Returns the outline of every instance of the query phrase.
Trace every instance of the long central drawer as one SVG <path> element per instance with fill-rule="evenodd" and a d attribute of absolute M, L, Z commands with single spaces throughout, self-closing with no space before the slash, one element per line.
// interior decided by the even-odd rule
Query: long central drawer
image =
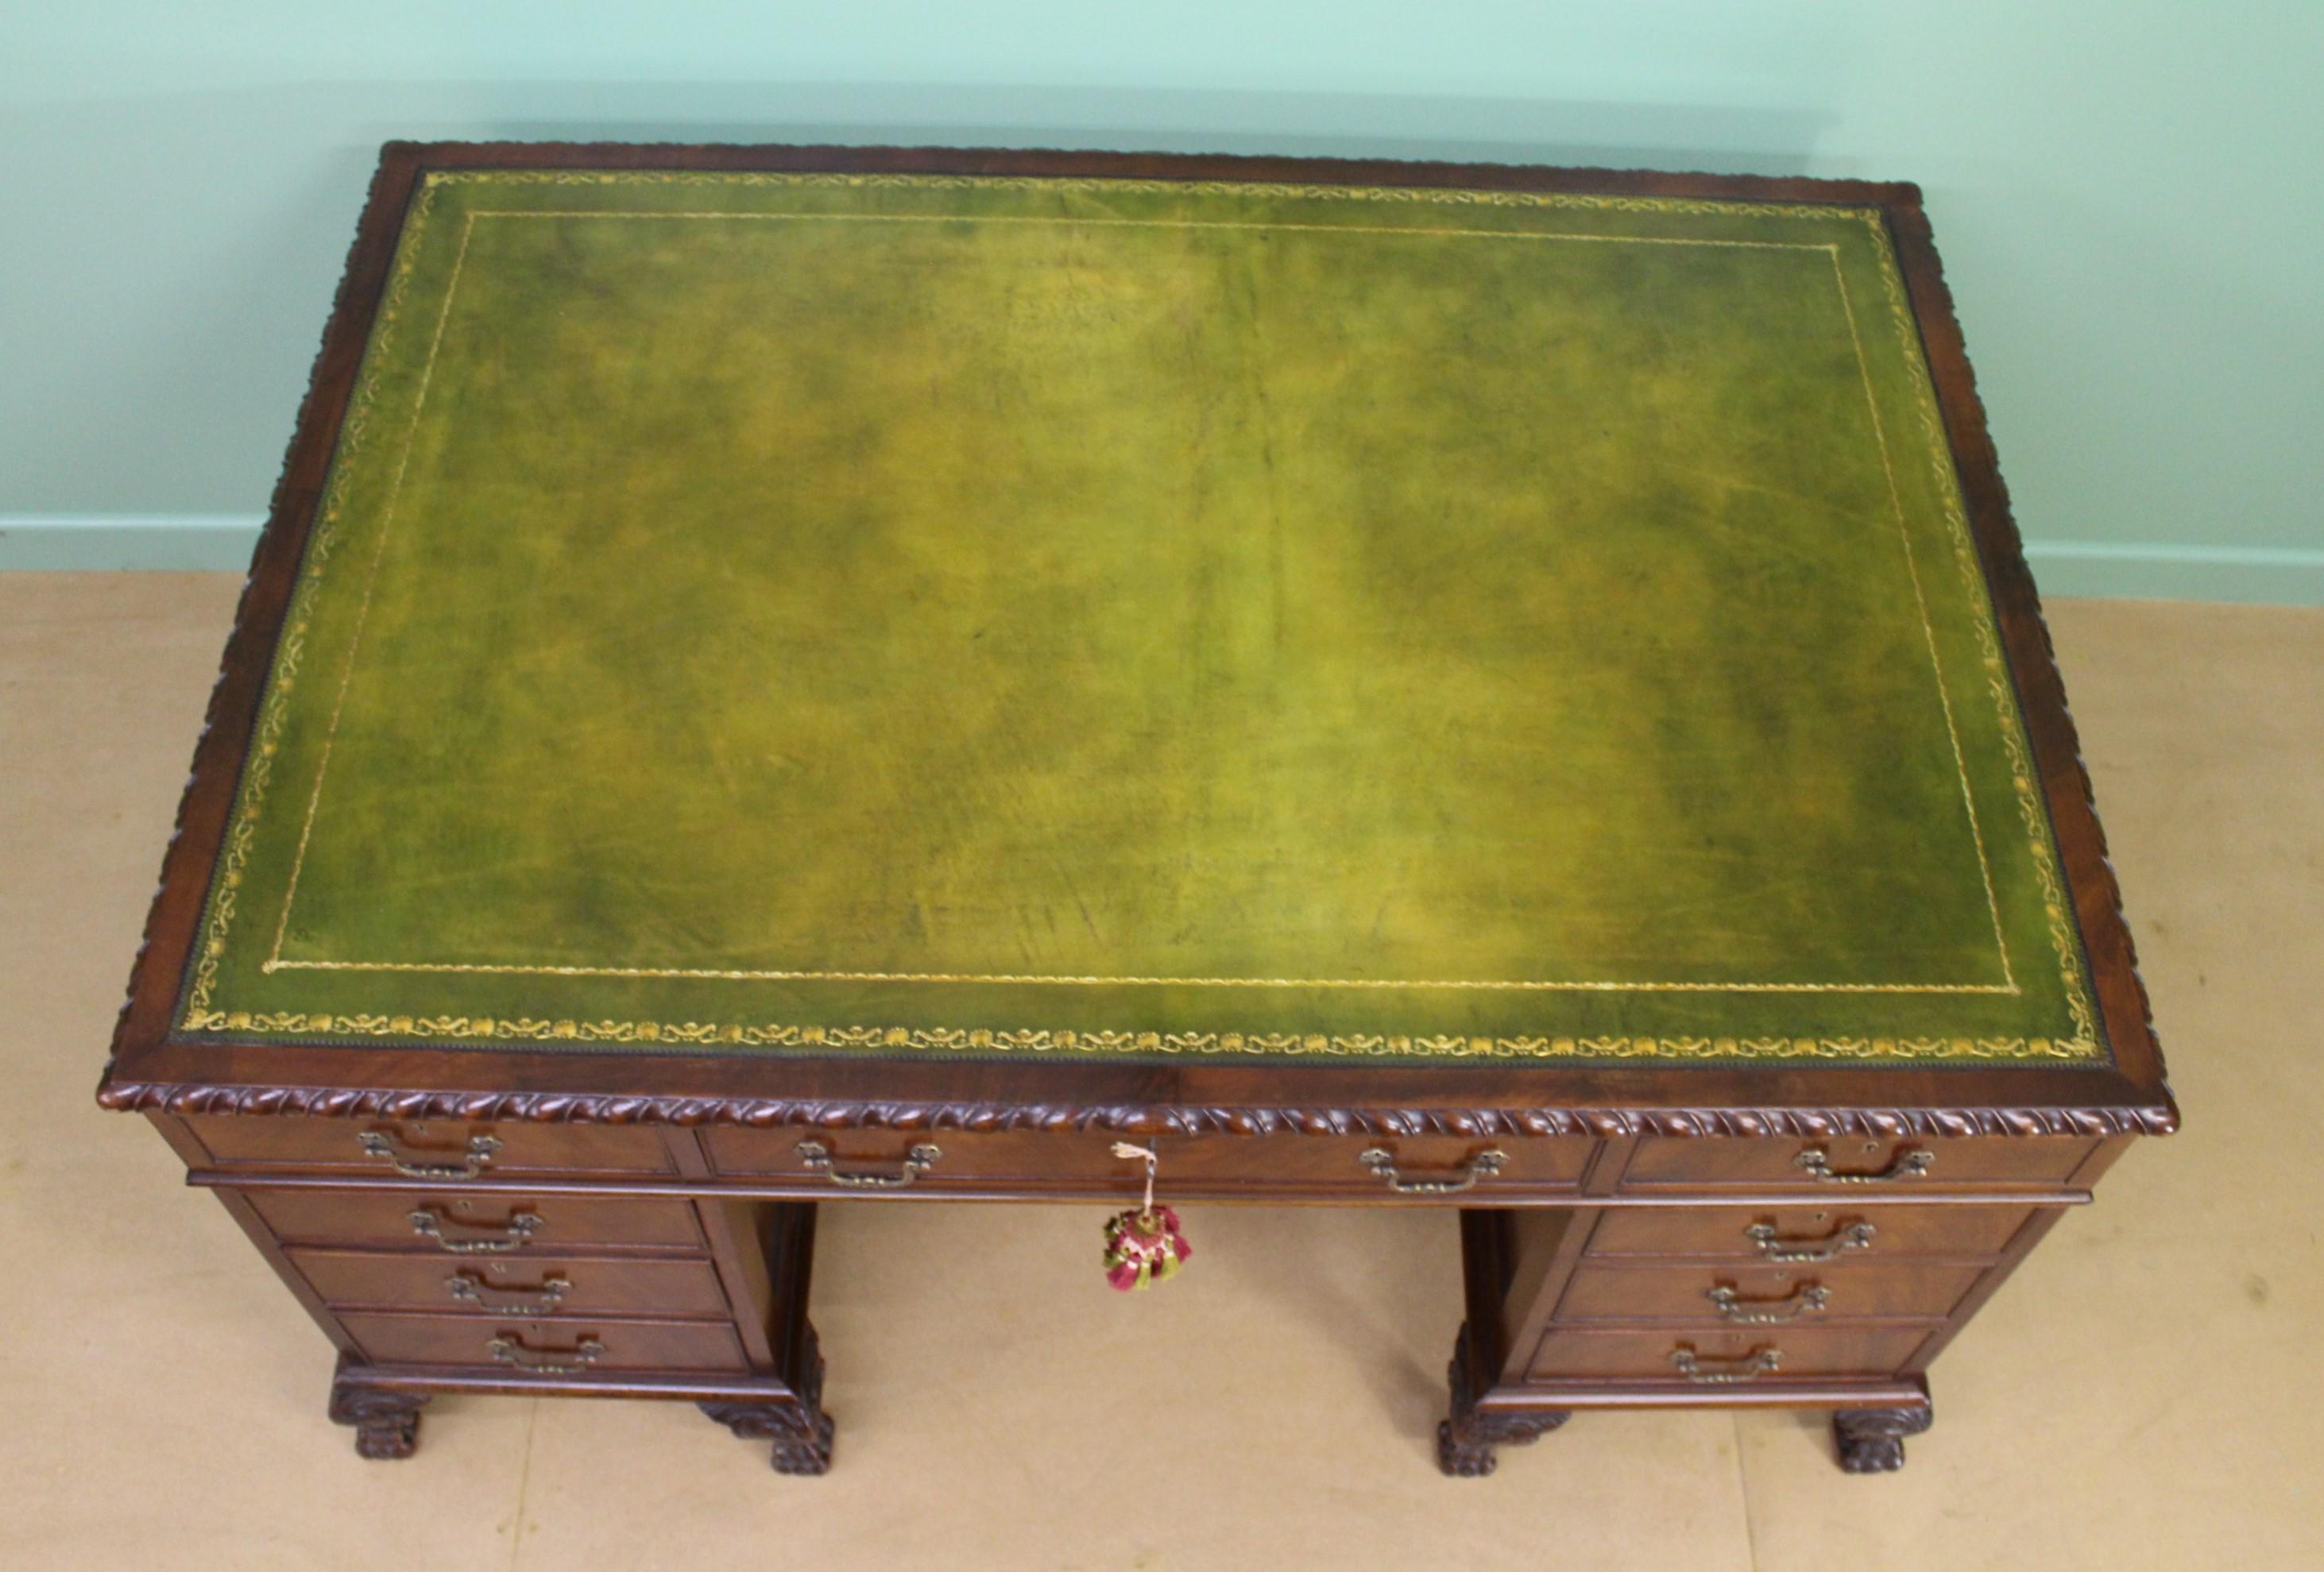
<path fill-rule="evenodd" d="M 1134 1142 L 1157 1152 L 1160 1190 L 1168 1199 L 1342 1199 L 1368 1202 L 1463 1202 L 1576 1192 L 1597 1145 L 1590 1139 L 1281 1135 L 1139 1137 Z M 803 1194 L 921 1195 L 951 1191 L 1099 1198 L 1137 1195 L 1144 1181 L 1143 1163 L 1112 1150 L 1122 1138 L 1106 1131 L 939 1131 L 769 1129 L 721 1126 L 701 1131 L 704 1148 L 718 1175 L 782 1182 Z"/>

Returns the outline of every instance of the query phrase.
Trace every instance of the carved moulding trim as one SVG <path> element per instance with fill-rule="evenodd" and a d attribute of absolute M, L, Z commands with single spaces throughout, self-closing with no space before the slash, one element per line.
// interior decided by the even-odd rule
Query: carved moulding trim
<path fill-rule="evenodd" d="M 515 1122 L 970 1131 L 1086 1130 L 1190 1135 L 1356 1135 L 1618 1138 L 1630 1136 L 2003 1136 L 2167 1135 L 2177 1128 L 2176 1110 L 2167 1106 L 1930 1108 L 1422 1108 L 977 1102 L 660 1097 L 556 1092 L 500 1092 L 153 1082 L 108 1080 L 97 1094 L 100 1105 L 119 1111 Z"/>

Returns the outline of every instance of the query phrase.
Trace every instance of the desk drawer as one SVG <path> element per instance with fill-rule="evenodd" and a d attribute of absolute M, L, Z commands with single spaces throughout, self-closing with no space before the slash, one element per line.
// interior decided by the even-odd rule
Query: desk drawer
<path fill-rule="evenodd" d="M 1165 1200 L 1221 1199 L 1480 1200 L 1489 1195 L 1569 1193 L 1577 1190 L 1596 1143 L 1588 1140 L 1279 1135 L 1177 1137 L 1136 1137 L 1159 1153 L 1160 1193 Z M 1116 1135 L 1107 1132 L 828 1131 L 713 1126 L 701 1133 L 711 1163 L 721 1175 L 796 1181 L 807 1194 L 828 1189 L 859 1193 L 974 1191 L 1005 1184 L 1014 1191 L 1059 1196 L 1134 1197 L 1143 1183 L 1142 1163 L 1113 1155 Z"/>
<path fill-rule="evenodd" d="M 1111 1154 L 1112 1137 L 1102 1132 L 1002 1132 L 777 1129 L 715 1126 L 699 1132 L 710 1163 L 720 1175 L 797 1181 L 803 1189 L 862 1194 L 908 1190 L 927 1191 L 1004 1181 L 1052 1186 L 1066 1191 L 1136 1190 L 1142 1181 L 1142 1165 Z M 1165 1172 L 1175 1172 L 1176 1149 L 1165 1145 Z"/>
<path fill-rule="evenodd" d="M 1908 1362 L 1931 1333 L 1927 1328 L 1761 1328 L 1723 1331 L 1559 1329 L 1543 1338 L 1527 1370 L 1529 1379 L 1622 1378 L 1655 1382 L 1714 1394 L 1758 1382 L 1774 1383 L 1803 1377 L 1888 1376 Z"/>
<path fill-rule="evenodd" d="M 364 1312 L 340 1315 L 340 1322 L 371 1363 L 486 1366 L 549 1379 L 624 1371 L 747 1371 L 748 1364 L 735 1331 L 728 1324 L 572 1319 L 554 1320 Z"/>
<path fill-rule="evenodd" d="M 1757 1191 L 1794 1190 L 1835 1195 L 1932 1190 L 2035 1188 L 2052 1190 L 2062 1187 L 2097 1146 L 2094 1140 L 2070 1137 L 1762 1139 L 1707 1137 L 1646 1139 L 1638 1143 L 1619 1183 L 1623 1191 L 1747 1188 Z"/>
<path fill-rule="evenodd" d="M 559 1173 L 669 1173 L 675 1172 L 660 1129 L 591 1125 L 490 1124 L 452 1120 L 356 1119 L 286 1116 L 199 1116 L 184 1117 L 183 1122 L 219 1167 L 362 1172 L 385 1177 L 435 1178 L 449 1181 L 506 1175 Z"/>
<path fill-rule="evenodd" d="M 688 1201 L 341 1189 L 274 1190 L 254 1188 L 243 1192 L 267 1224 L 286 1243 L 332 1245 L 388 1245 L 462 1257 L 510 1254 L 539 1246 L 607 1246 L 700 1249 L 704 1243 L 693 1206 Z"/>
<path fill-rule="evenodd" d="M 1585 1251 L 1589 1256 L 1692 1255 L 1739 1258 L 1774 1264 L 1812 1265 L 1831 1261 L 1880 1261 L 1901 1255 L 1992 1255 L 2000 1252 L 2033 1214 L 2033 1208 L 1975 1204 L 1937 1205 L 1802 1206 L 1609 1208 L 1602 1214 Z"/>
<path fill-rule="evenodd" d="M 1864 1317 L 1945 1318 L 1987 1270 L 1974 1264 L 1907 1263 L 1890 1265 L 1807 1265 L 1789 1267 L 1700 1263 L 1679 1265 L 1585 1266 L 1573 1275 L 1555 1314 L 1559 1323 L 1661 1319 L 1717 1327 L 1722 1323 L 1817 1325 Z"/>
<path fill-rule="evenodd" d="M 336 1307 L 365 1306 L 481 1315 L 552 1317 L 622 1314 L 677 1318 L 728 1316 L 729 1307 L 715 1270 L 706 1261 L 604 1258 L 538 1250 L 453 1260 L 438 1255 L 293 1248 L 286 1254 L 318 1294 Z"/>

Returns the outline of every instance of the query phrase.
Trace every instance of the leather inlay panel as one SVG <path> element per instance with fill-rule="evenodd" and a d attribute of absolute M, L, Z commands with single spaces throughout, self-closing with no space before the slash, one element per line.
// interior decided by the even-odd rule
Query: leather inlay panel
<path fill-rule="evenodd" d="M 2096 1063 L 2107 1059 L 2011 686 L 1988 680 L 1999 643 L 1891 235 L 1878 207 L 1260 184 L 495 170 L 433 172 L 415 191 L 255 731 L 179 1026 L 219 1036 L 887 1055 L 1145 1055 L 1282 1060 Z"/>

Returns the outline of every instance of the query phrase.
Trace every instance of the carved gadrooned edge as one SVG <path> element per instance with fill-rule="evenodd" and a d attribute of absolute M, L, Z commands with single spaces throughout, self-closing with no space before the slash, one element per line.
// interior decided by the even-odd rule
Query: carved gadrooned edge
<path fill-rule="evenodd" d="M 1450 1392 L 1449 1417 L 1439 1424 L 1436 1436 L 1438 1465 L 1444 1474 L 1457 1477 L 1480 1477 L 1490 1475 L 1497 1466 L 1496 1447 L 1507 1444 L 1526 1444 L 1561 1427 L 1572 1416 L 1568 1411 L 1547 1411 L 1526 1413 L 1480 1413 L 1477 1410 L 1478 1393 L 1470 1369 L 1476 1354 L 1471 1325 L 1462 1323 L 1447 1374 Z"/>
<path fill-rule="evenodd" d="M 997 175 L 1027 174 L 1024 164 L 1071 161 L 1084 178 L 1140 178 L 1130 167 L 1160 161 L 1184 168 L 1218 166 L 1204 176 L 1158 174 L 1141 178 L 1215 179 L 1265 183 L 1275 178 L 1258 171 L 1270 167 L 1296 165 L 1317 183 L 1436 187 L 1458 182 L 1489 189 L 1542 190 L 1559 188 L 1531 183 L 1524 178 L 1545 170 L 1578 182 L 1716 181 L 1722 189 L 1716 200 L 1837 206 L 1918 205 L 1922 189 L 1914 182 L 1679 171 L 1633 165 L 1528 165 L 1319 155 L 1179 153 L 1159 149 L 1103 150 L 1068 147 L 896 145 L 742 142 L 395 141 L 383 149 L 419 159 L 422 174 L 467 166 L 509 147 L 541 147 L 580 161 L 548 161 L 486 166 L 531 170 L 587 169 L 589 159 L 603 159 L 625 171 L 685 167 L 626 161 L 643 154 L 649 158 L 755 152 L 773 148 L 804 158 L 844 158 L 864 172 Z M 754 167 L 721 165 L 706 172 L 756 173 Z M 812 167 L 784 164 L 767 172 L 816 172 Z"/>
<path fill-rule="evenodd" d="M 274 487 L 271 492 L 265 523 L 253 549 L 196 740 L 193 764 L 181 791 L 139 944 L 130 969 L 130 982 L 116 1016 L 113 1052 L 117 1059 L 127 1018 L 138 997 L 137 988 L 161 912 L 171 863 L 177 854 L 201 777 L 201 764 L 220 721 L 229 676 L 246 640 L 256 636 L 249 622 L 250 603 L 258 585 L 257 565 L 281 531 L 290 527 L 292 469 L 303 450 L 335 336 L 349 319 L 359 263 L 374 238 L 366 227 L 392 180 L 404 174 L 385 156 L 375 169 L 326 318 Z M 217 766 L 239 773 L 241 760 L 237 758 Z M 321 492 L 318 487 L 313 504 L 319 507 Z M 336 430 L 326 439 L 336 445 Z"/>
<path fill-rule="evenodd" d="M 1931 322 L 1950 335 L 1969 410 L 1969 427 L 1966 431 L 1946 427 L 1957 467 L 1976 461 L 1993 487 L 1993 508 L 1988 512 L 2005 560 L 1988 566 L 1988 592 L 1992 582 L 1991 565 L 2013 570 L 2017 580 L 2030 588 L 2028 610 L 2042 648 L 2039 670 L 2016 670 L 2018 684 L 2045 687 L 2055 698 L 2061 740 L 2070 758 L 2087 823 L 2094 834 L 2098 866 L 2106 883 L 2105 896 L 2123 946 L 2124 962 L 2141 1015 L 2141 1024 L 2154 1057 L 2158 1075 L 2166 1073 L 2161 1044 L 2154 1032 L 2152 999 L 2138 967 L 2135 939 L 2124 910 L 2121 888 L 2101 819 L 2096 810 L 2094 786 L 2072 718 L 2052 637 L 2026 559 L 1973 365 L 1967 354 L 1966 332 L 1960 325 L 1931 225 L 1918 202 L 1910 205 L 1906 224 L 1919 232 L 1930 296 L 1926 311 L 1915 312 L 1925 334 Z"/>
<path fill-rule="evenodd" d="M 2161 1135 L 2177 1128 L 2177 1112 L 2169 1106 L 2010 1108 L 1415 1108 L 1043 1104 L 656 1097 L 598 1094 L 223 1085 L 115 1080 L 101 1087 L 97 1101 L 111 1110 L 188 1115 L 260 1115 L 509 1122 L 977 1131 L 1097 1131 L 1194 1135 L 1420 1135 L 1622 1138 L 1631 1136 L 1954 1137 Z"/>

